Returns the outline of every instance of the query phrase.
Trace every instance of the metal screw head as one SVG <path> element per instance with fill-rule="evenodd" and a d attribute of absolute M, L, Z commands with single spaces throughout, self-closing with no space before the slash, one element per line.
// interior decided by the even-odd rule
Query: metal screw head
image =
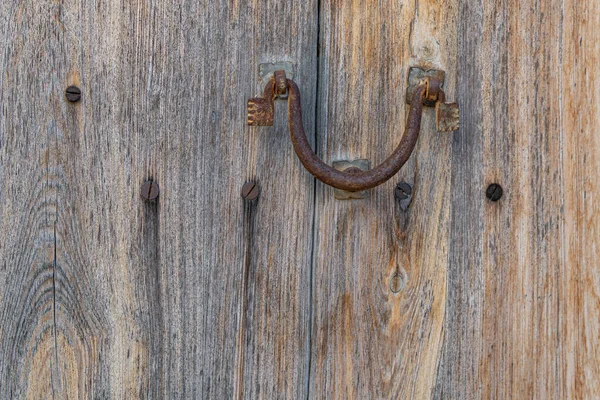
<path fill-rule="evenodd" d="M 243 186 L 241 190 L 241 194 L 242 198 L 248 201 L 252 201 L 257 199 L 259 195 L 260 191 L 259 185 L 257 183 L 253 182 L 246 182 Z"/>
<path fill-rule="evenodd" d="M 498 184 L 494 183 L 489 185 L 486 191 L 486 197 L 490 200 L 495 202 L 499 200 L 503 195 L 503 190 L 501 186 Z"/>
<path fill-rule="evenodd" d="M 160 191 L 158 183 L 151 180 L 148 180 L 142 185 L 140 193 L 142 198 L 147 201 L 151 201 L 155 200 L 158 196 Z"/>
<path fill-rule="evenodd" d="M 73 102 L 78 102 L 81 98 L 81 90 L 76 86 L 71 85 L 73 86 L 66 87 L 68 88 L 65 91 L 66 97 L 68 101 Z"/>
<path fill-rule="evenodd" d="M 404 200 L 408 198 L 412 195 L 412 189 L 411 185 L 405 182 L 400 182 L 397 186 L 395 190 L 395 195 L 398 200 Z"/>
<path fill-rule="evenodd" d="M 400 207 L 404 212 L 408 209 L 411 203 L 412 199 L 412 186 L 406 182 L 402 181 L 397 186 L 395 190 L 395 195 L 396 199 L 400 202 Z"/>

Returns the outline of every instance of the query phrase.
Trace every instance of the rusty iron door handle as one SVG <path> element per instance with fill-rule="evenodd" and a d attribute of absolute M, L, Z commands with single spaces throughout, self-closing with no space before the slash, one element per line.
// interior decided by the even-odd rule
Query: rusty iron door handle
<path fill-rule="evenodd" d="M 429 76 L 422 80 L 415 88 L 409 99 L 411 104 L 405 131 L 398 146 L 392 154 L 378 166 L 367 171 L 363 171 L 355 167 L 340 171 L 324 163 L 313 151 L 306 137 L 303 125 L 300 92 L 296 82 L 286 78 L 284 71 L 276 71 L 273 78 L 266 85 L 263 97 L 255 98 L 248 100 L 248 125 L 253 126 L 272 126 L 274 117 L 274 98 L 288 98 L 288 121 L 291 138 L 294 149 L 301 162 L 308 171 L 318 179 L 333 187 L 351 192 L 361 191 L 375 187 L 385 182 L 395 175 L 408 160 L 416 144 L 419 135 L 423 105 L 436 105 L 436 113 L 439 130 L 456 130 L 458 126 L 458 107 L 452 103 L 444 103 L 445 95 L 441 87 L 442 83 L 437 78 Z M 447 122 L 450 118 L 455 122 Z"/>

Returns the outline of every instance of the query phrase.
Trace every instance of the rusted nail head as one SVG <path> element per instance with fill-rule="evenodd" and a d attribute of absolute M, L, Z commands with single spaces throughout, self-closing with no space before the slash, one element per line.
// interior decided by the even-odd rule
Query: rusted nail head
<path fill-rule="evenodd" d="M 407 211 L 412 201 L 412 195 L 413 187 L 408 183 L 403 181 L 398 184 L 395 190 L 395 198 L 399 201 L 400 209 L 403 211 Z"/>
<path fill-rule="evenodd" d="M 65 94 L 68 101 L 73 102 L 78 102 L 81 98 L 81 90 L 76 86 L 71 86 L 67 87 L 66 91 L 65 89 Z"/>
<path fill-rule="evenodd" d="M 500 200 L 503 195 L 503 190 L 501 186 L 498 184 L 494 183 L 489 185 L 486 191 L 486 197 L 490 200 L 495 202 L 499 200 Z"/>
<path fill-rule="evenodd" d="M 158 196 L 160 191 L 158 183 L 154 181 L 150 180 L 149 180 L 143 183 L 140 193 L 142 198 L 147 201 L 151 201 L 155 200 Z"/>
<path fill-rule="evenodd" d="M 404 200 L 408 198 L 409 196 L 404 192 L 401 189 L 397 188 L 396 188 L 395 193 L 395 197 L 399 200 Z"/>
<path fill-rule="evenodd" d="M 408 195 L 411 195 L 412 193 L 412 186 L 406 182 L 400 182 L 397 187 L 401 190 Z"/>
<path fill-rule="evenodd" d="M 409 198 L 412 194 L 412 189 L 411 185 L 405 182 L 400 182 L 397 186 L 395 190 L 395 197 L 399 200 L 404 200 Z"/>
<path fill-rule="evenodd" d="M 253 182 L 246 182 L 243 186 L 241 191 L 241 195 L 245 200 L 252 201 L 257 199 L 259 195 L 260 190 L 259 189 L 259 185 Z"/>

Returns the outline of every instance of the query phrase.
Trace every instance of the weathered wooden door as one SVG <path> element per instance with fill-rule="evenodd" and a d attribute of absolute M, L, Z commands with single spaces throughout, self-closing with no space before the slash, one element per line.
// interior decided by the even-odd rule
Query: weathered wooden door
<path fill-rule="evenodd" d="M 0 4 L 1 71 L 0 80 L 0 399 L 165 399 L 288 398 L 591 399 L 600 397 L 600 134 L 600 3 L 596 0 L 488 0 L 294 1 L 16 0 Z M 247 127 L 245 99 L 261 94 L 260 63 L 291 61 L 303 98 L 304 123 L 315 151 L 325 161 L 368 159 L 375 166 L 391 152 L 402 135 L 407 109 L 403 99 L 411 65 L 446 70 L 446 93 L 461 107 L 461 130 L 437 134 L 431 108 L 425 111 L 420 139 L 410 160 L 392 180 L 372 190 L 361 200 L 336 200 L 333 189 L 314 179 L 299 163 L 289 139 L 285 101 L 277 103 L 274 128 Z M 159 199 L 147 203 L 139 194 L 147 179 L 160 186 Z M 259 184 L 260 196 L 252 202 L 240 198 L 241 187 L 247 180 Z M 413 187 L 409 205 L 394 196 L 395 185 L 403 181 Z M 485 196 L 489 184 L 500 184 L 505 194 L 494 203 Z M 81 101 L 69 103 L 64 90 L 71 85 L 81 88 Z"/>

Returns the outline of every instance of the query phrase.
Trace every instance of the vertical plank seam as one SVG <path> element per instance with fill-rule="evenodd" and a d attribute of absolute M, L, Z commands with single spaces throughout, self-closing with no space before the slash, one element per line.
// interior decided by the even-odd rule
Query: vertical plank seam
<path fill-rule="evenodd" d="M 238 348 L 239 354 L 237 357 L 238 378 L 234 388 L 234 397 L 240 399 L 244 398 L 245 358 L 246 329 L 248 307 L 247 300 L 248 289 L 253 243 L 254 208 L 254 204 L 244 205 L 247 212 L 245 218 L 245 241 L 244 270 L 242 279 L 241 296 L 240 317 L 238 336 Z"/>
<path fill-rule="evenodd" d="M 54 366 L 50 362 L 50 380 L 53 400 L 56 398 L 55 391 L 56 391 L 55 382 L 58 378 L 58 372 L 59 368 L 58 363 L 57 330 L 56 319 L 56 278 L 55 280 L 57 254 L 56 247 L 56 223 L 57 217 L 55 213 L 52 223 L 53 233 L 52 276 L 52 328 L 54 352 Z M 47 143 L 48 146 L 45 159 L 46 163 L 45 168 L 45 186 L 43 191 L 45 204 L 48 204 L 48 197 L 50 185 L 49 181 L 50 169 L 49 165 L 52 152 L 52 140 L 51 133 L 54 129 L 54 136 L 56 137 L 57 131 L 56 123 L 50 129 L 46 131 Z M 53 91 L 55 82 L 53 81 L 50 89 Z M 50 221 L 47 222 L 49 226 Z"/>
<path fill-rule="evenodd" d="M 59 217 L 58 200 L 58 195 L 54 192 L 52 201 L 54 206 L 54 211 L 52 224 L 53 230 L 53 249 L 52 272 L 52 291 L 53 313 L 54 358 L 55 366 L 51 371 L 52 400 L 57 399 L 56 390 L 61 390 L 62 386 L 61 382 L 62 376 L 59 361 L 58 336 L 57 319 L 56 273 L 57 269 L 57 225 Z M 54 119 L 51 120 L 53 129 L 48 130 L 54 135 L 48 139 L 48 151 L 46 159 L 46 185 L 45 196 L 52 193 L 50 190 L 50 161 L 54 162 L 59 161 L 52 158 L 58 155 L 58 146 L 59 128 L 57 119 L 61 116 L 57 116 L 54 112 Z M 60 93 L 61 87 L 56 75 L 55 75 L 51 85 L 50 102 L 54 101 L 59 104 L 62 98 L 59 96 L 54 96 L 55 93 Z M 60 32 L 55 31 L 57 42 L 62 42 Z M 60 4 L 57 8 L 60 9 Z"/>
<path fill-rule="evenodd" d="M 560 142 L 559 163 L 560 175 L 559 173 L 560 184 L 561 202 L 559 227 L 560 231 L 560 243 L 562 244 L 560 250 L 560 258 L 561 264 L 556 271 L 556 279 L 558 290 L 556 294 L 557 319 L 556 322 L 556 338 L 558 345 L 558 354 L 555 360 L 555 378 L 556 385 L 555 398 L 559 400 L 561 391 L 561 373 L 559 365 L 567 365 L 564 361 L 561 364 L 560 360 L 562 354 L 563 343 L 561 343 L 561 290 L 561 275 L 562 269 L 566 266 L 565 245 L 565 232 L 564 228 L 565 222 L 565 176 L 564 153 L 564 140 L 563 107 L 564 96 L 563 75 L 564 71 L 563 58 L 564 34 L 564 22 L 565 4 L 563 0 L 561 2 L 561 13 L 559 30 L 560 34 L 558 46 L 558 59 L 559 67 L 558 82 L 559 86 L 558 101 L 559 113 L 558 117 L 559 121 L 559 138 Z M 562 382 L 563 389 L 566 391 L 567 382 Z"/>
<path fill-rule="evenodd" d="M 313 279 L 315 266 L 316 230 L 317 204 L 317 180 L 313 177 L 313 198 L 312 217 L 311 238 L 312 236 L 309 272 L 309 321 L 307 345 L 307 356 L 308 360 L 306 386 L 306 399 L 309 400 L 310 396 L 313 362 L 312 345 L 312 333 L 314 325 L 313 300 Z M 320 61 L 321 31 L 322 0 L 317 0 L 317 25 L 316 30 L 317 34 L 316 43 L 316 68 L 314 102 L 314 112 L 313 116 L 314 122 L 314 134 L 313 132 L 315 150 L 317 147 L 319 119 L 319 95 L 321 63 Z"/>
<path fill-rule="evenodd" d="M 55 366 L 51 370 L 51 377 L 52 399 L 56 398 L 55 392 L 56 390 L 55 383 L 59 382 L 60 376 L 59 372 L 58 353 L 57 327 L 56 308 L 56 277 L 57 255 L 56 223 L 58 218 L 57 214 L 58 210 L 55 210 L 54 221 L 52 221 L 53 231 L 53 249 L 52 272 L 52 308 L 53 316 L 54 358 Z M 46 187 L 44 191 L 44 197 L 47 205 L 48 199 L 47 197 L 50 186 L 49 180 L 50 170 L 50 166 L 49 168 L 52 145 L 52 140 L 49 140 L 49 146 L 46 158 Z M 58 137 L 57 132 L 58 129 L 55 123 L 54 128 L 54 138 Z"/>
<path fill-rule="evenodd" d="M 57 253 L 56 225 L 56 219 L 53 224 L 53 241 L 54 247 L 53 251 L 52 276 L 52 285 L 53 307 L 53 326 L 54 346 L 54 350 L 55 366 L 52 370 L 52 375 L 56 373 L 56 378 L 59 379 L 59 366 L 57 332 L 56 305 L 56 275 Z M 51 376 L 52 399 L 55 399 L 55 380 Z"/>

